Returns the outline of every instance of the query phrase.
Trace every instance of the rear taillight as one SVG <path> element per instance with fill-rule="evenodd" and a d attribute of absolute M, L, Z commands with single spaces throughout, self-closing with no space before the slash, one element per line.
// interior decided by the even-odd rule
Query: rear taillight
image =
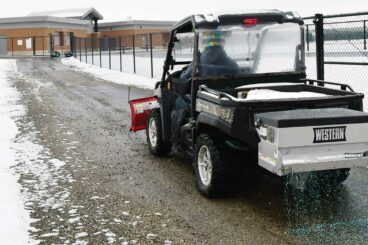
<path fill-rule="evenodd" d="M 254 18 L 251 18 L 247 19 L 243 19 L 243 23 L 245 26 L 249 26 L 248 27 L 257 25 L 258 21 L 258 20 Z"/>

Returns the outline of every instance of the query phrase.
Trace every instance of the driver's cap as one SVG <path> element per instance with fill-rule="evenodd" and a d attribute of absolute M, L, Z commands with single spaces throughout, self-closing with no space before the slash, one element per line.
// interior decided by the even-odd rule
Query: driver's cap
<path fill-rule="evenodd" d="M 203 32 L 203 42 L 205 46 L 205 47 L 209 48 L 210 47 L 220 46 L 223 47 L 224 45 L 225 38 L 223 33 L 219 31 L 210 31 L 208 32 Z"/>

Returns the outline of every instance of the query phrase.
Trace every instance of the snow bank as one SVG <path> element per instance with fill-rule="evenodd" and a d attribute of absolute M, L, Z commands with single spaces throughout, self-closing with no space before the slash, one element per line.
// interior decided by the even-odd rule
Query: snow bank
<path fill-rule="evenodd" d="M 16 164 L 16 154 L 13 148 L 14 140 L 18 132 L 17 127 L 13 118 L 24 113 L 23 108 L 18 106 L 17 103 L 19 96 L 18 92 L 9 85 L 8 76 L 11 73 L 17 72 L 17 68 L 15 60 L 0 60 L 0 195 L 1 199 L 0 204 L 0 241 L 5 244 L 29 244 L 30 240 L 28 232 L 31 222 L 29 212 L 25 210 L 24 203 L 21 197 L 21 187 L 18 182 L 18 178 L 10 168 Z"/>
<path fill-rule="evenodd" d="M 69 58 L 65 58 L 61 60 L 62 64 L 69 66 L 73 69 L 81 71 L 89 74 L 99 79 L 100 79 L 116 83 L 134 87 L 153 90 L 157 80 L 137 75 L 124 73 L 103 68 L 98 67 L 93 65 L 82 63 L 78 60 L 73 57 Z"/>

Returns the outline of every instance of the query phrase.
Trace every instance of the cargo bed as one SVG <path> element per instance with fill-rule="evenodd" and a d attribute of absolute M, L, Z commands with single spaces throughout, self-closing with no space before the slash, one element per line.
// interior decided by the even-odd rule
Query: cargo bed
<path fill-rule="evenodd" d="M 196 101 L 196 110 L 199 112 L 206 112 L 211 114 L 211 111 L 205 109 L 213 107 L 222 112 L 228 116 L 232 117 L 232 120 L 224 119 L 229 123 L 224 123 L 217 118 L 215 123 L 212 118 L 205 119 L 205 123 L 216 126 L 221 125 L 220 129 L 246 148 L 249 147 L 255 150 L 258 148 L 259 137 L 254 126 L 255 115 L 262 113 L 308 109 L 306 110 L 334 108 L 341 108 L 359 111 L 363 111 L 362 104 L 363 94 L 354 92 L 348 85 L 322 82 L 318 81 L 306 80 L 304 82 L 296 83 L 278 83 L 248 84 L 241 87 L 230 89 L 213 89 L 206 86 L 200 86 L 198 93 L 198 97 Z M 268 96 L 259 96 L 259 99 L 247 98 L 252 91 L 266 91 Z M 242 94 L 246 91 L 248 94 L 244 96 Z"/>
<path fill-rule="evenodd" d="M 262 105 L 262 107 L 268 104 L 275 106 L 289 104 L 292 100 L 293 105 L 308 104 L 314 103 L 314 104 L 330 102 L 332 103 L 356 99 L 360 100 L 364 98 L 364 94 L 357 93 L 351 88 L 348 85 L 325 82 L 314 80 L 304 80 L 303 82 L 295 83 L 277 83 L 251 84 L 235 88 L 227 89 L 213 89 L 210 87 L 204 86 L 200 86 L 198 93 L 198 97 L 218 104 L 224 106 L 253 106 Z M 247 95 L 261 90 L 270 92 L 272 91 L 279 96 L 273 98 L 269 98 L 269 94 L 258 96 L 254 96 L 248 97 Z M 283 97 L 279 95 L 283 93 Z"/>

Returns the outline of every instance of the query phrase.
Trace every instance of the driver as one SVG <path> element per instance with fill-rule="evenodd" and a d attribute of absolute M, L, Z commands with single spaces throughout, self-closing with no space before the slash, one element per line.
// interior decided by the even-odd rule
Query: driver
<path fill-rule="evenodd" d="M 219 31 L 211 31 L 209 32 L 204 32 L 202 37 L 204 48 L 200 56 L 200 62 L 199 69 L 201 77 L 212 76 L 231 75 L 235 75 L 240 73 L 239 67 L 236 62 L 231 59 L 223 48 L 225 44 L 224 33 Z M 188 67 L 188 68 L 181 73 L 180 79 L 187 80 L 191 77 L 192 71 L 193 61 Z"/>

